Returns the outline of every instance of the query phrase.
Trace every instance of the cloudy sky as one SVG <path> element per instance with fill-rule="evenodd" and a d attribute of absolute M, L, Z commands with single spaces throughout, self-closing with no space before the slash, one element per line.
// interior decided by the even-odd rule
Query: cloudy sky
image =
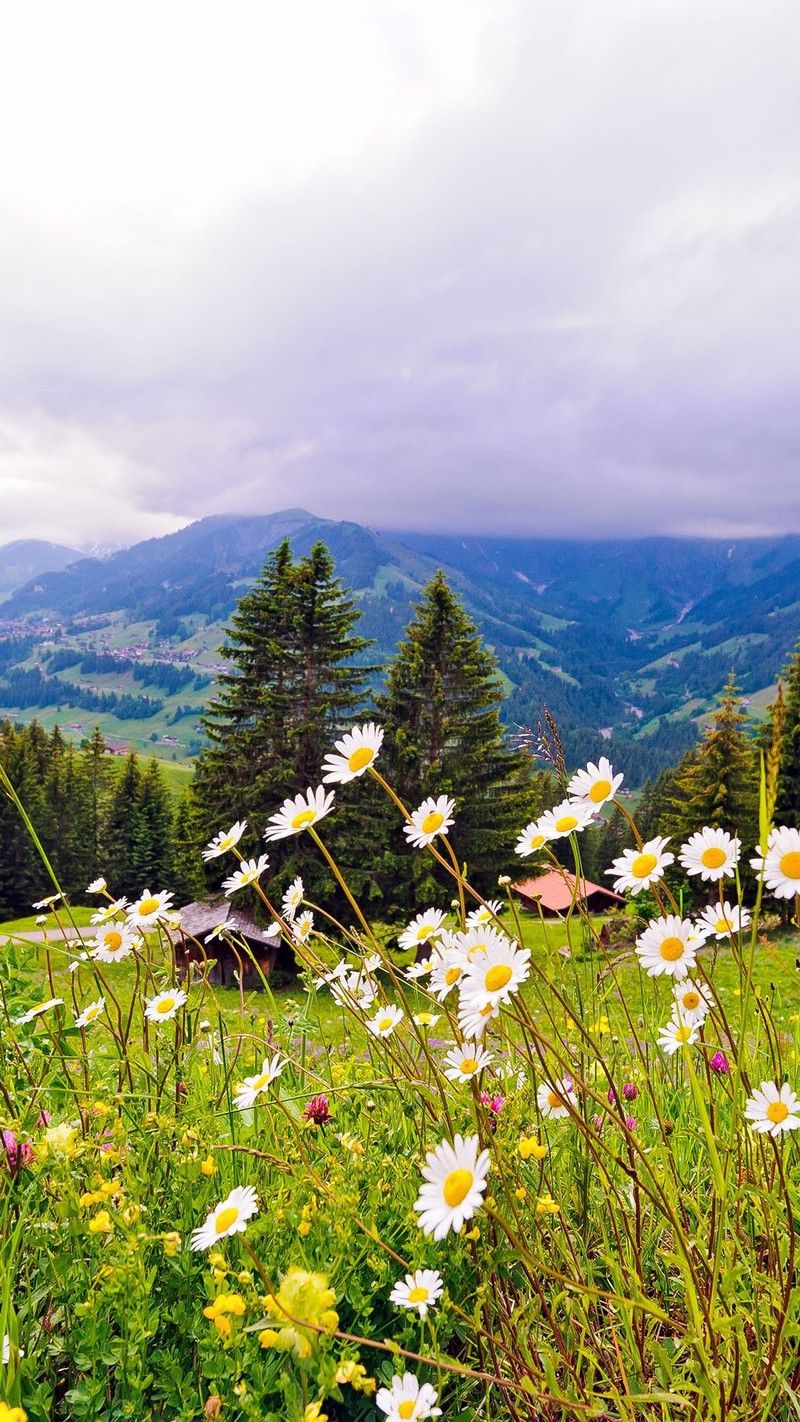
<path fill-rule="evenodd" d="M 5 7 L 0 30 L 0 542 L 33 535 L 73 544 L 134 542 L 210 513 L 302 507 L 386 527 L 565 535 L 774 533 L 800 528 L 800 9 L 794 0 L 176 0 L 44 0 Z"/>

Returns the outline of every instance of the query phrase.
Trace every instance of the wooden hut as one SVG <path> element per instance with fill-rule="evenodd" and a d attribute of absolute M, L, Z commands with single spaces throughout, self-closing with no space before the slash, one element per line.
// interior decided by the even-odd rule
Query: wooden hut
<path fill-rule="evenodd" d="M 586 879 L 580 879 L 576 896 L 575 887 L 576 883 L 575 876 L 565 869 L 560 871 L 552 870 L 513 886 L 513 890 L 524 908 L 536 911 L 540 909 L 547 916 L 559 916 L 568 911 L 575 898 L 579 898 L 589 913 L 599 914 L 624 905 L 624 898 L 604 887 Z"/>
<path fill-rule="evenodd" d="M 208 978 L 211 983 L 223 987 L 237 987 L 240 971 L 243 986 L 249 990 L 262 988 L 261 977 L 254 964 L 253 958 L 265 979 L 276 979 L 278 983 L 296 979 L 299 969 L 293 951 L 280 935 L 272 935 L 255 922 L 251 914 L 235 906 L 223 895 L 188 904 L 180 909 L 181 925 L 175 945 L 179 963 L 182 953 L 185 957 L 187 973 L 191 963 L 202 964 L 206 959 L 215 961 Z M 252 958 L 233 939 L 244 939 L 252 954 Z M 217 932 L 221 927 L 226 931 L 222 936 Z"/>

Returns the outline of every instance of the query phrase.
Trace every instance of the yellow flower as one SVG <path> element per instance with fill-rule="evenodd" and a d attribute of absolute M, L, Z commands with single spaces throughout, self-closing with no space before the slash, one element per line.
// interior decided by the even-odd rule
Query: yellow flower
<path fill-rule="evenodd" d="M 38 1150 L 45 1157 L 50 1153 L 57 1157 L 72 1158 L 77 1154 L 79 1148 L 78 1129 L 63 1123 L 58 1126 L 49 1128 L 45 1131 Z"/>
<path fill-rule="evenodd" d="M 335 1301 L 336 1294 L 329 1286 L 325 1275 L 291 1266 L 283 1277 L 277 1294 L 265 1296 L 264 1303 L 268 1315 L 282 1327 L 277 1341 L 263 1344 L 285 1350 L 292 1349 L 297 1357 L 309 1357 L 318 1337 L 317 1332 L 306 1325 L 318 1325 L 332 1333 L 338 1326 L 339 1316 L 331 1306 Z"/>
<path fill-rule="evenodd" d="M 241 1316 L 245 1313 L 246 1305 L 244 1298 L 238 1293 L 228 1294 L 224 1293 L 217 1296 L 213 1302 L 204 1309 L 204 1316 L 210 1319 L 229 1314 Z"/>
<path fill-rule="evenodd" d="M 20 1407 L 11 1407 L 6 1403 L 0 1400 L 0 1422 L 27 1422 L 27 1413 Z"/>
<path fill-rule="evenodd" d="M 258 1335 L 258 1340 L 261 1347 L 265 1349 L 273 1347 L 278 1344 L 280 1336 L 274 1329 L 264 1329 Z"/>
<path fill-rule="evenodd" d="M 531 1157 L 538 1161 L 542 1160 L 547 1153 L 548 1148 L 546 1144 L 542 1144 L 534 1137 L 528 1137 L 524 1136 L 520 1138 L 518 1149 L 523 1160 L 527 1160 Z"/>
<path fill-rule="evenodd" d="M 302 1416 L 302 1422 L 328 1422 L 328 1414 L 321 1411 L 323 1402 L 313 1402 L 307 1405 Z"/>
<path fill-rule="evenodd" d="M 469 1240 L 474 1242 L 480 1239 L 480 1230 L 477 1226 L 465 1233 L 464 1237 Z"/>
<path fill-rule="evenodd" d="M 242 1379 L 233 1386 L 233 1391 L 235 1395 L 242 1398 L 247 1396 L 247 1386 L 245 1381 Z"/>
<path fill-rule="evenodd" d="M 161 1235 L 162 1244 L 165 1256 L 170 1258 L 176 1256 L 181 1246 L 181 1235 L 176 1231 L 170 1231 Z"/>
<path fill-rule="evenodd" d="M 122 1218 L 126 1225 L 131 1226 L 139 1222 L 141 1214 L 141 1206 L 133 1202 L 122 1211 Z"/>
<path fill-rule="evenodd" d="M 375 1390 L 376 1384 L 375 1379 L 368 1376 L 365 1366 L 352 1360 L 344 1360 L 339 1364 L 335 1376 L 335 1380 L 338 1385 L 349 1384 L 356 1390 L 368 1394 Z"/>
<path fill-rule="evenodd" d="M 242 1270 L 236 1275 L 238 1282 L 245 1284 L 250 1284 L 253 1280 L 252 1272 L 248 1270 Z"/>
<path fill-rule="evenodd" d="M 527 1191 L 525 1187 L 521 1186 L 514 1191 L 515 1197 L 523 1202 L 527 1197 Z"/>
<path fill-rule="evenodd" d="M 229 1319 L 223 1315 L 214 1315 L 213 1322 L 215 1327 L 220 1336 L 225 1337 L 229 1337 L 232 1331 L 232 1326 Z"/>
<path fill-rule="evenodd" d="M 204 1176 L 213 1176 L 217 1170 L 216 1162 L 213 1155 L 209 1154 L 201 1165 L 201 1171 Z"/>
<path fill-rule="evenodd" d="M 112 1232 L 112 1223 L 109 1213 L 105 1210 L 100 1210 L 88 1223 L 88 1228 L 91 1233 L 95 1234 Z"/>
<path fill-rule="evenodd" d="M 356 1137 L 349 1133 L 343 1133 L 338 1137 L 343 1147 L 352 1154 L 358 1156 L 362 1156 L 366 1153 L 363 1143 Z"/>
<path fill-rule="evenodd" d="M 297 1229 L 299 1234 L 303 1237 L 307 1236 L 310 1232 L 311 1226 L 307 1220 L 302 1220 Z"/>
<path fill-rule="evenodd" d="M 536 1213 L 556 1214 L 561 1209 L 557 1202 L 548 1193 L 540 1197 L 537 1197 L 536 1206 Z"/>
<path fill-rule="evenodd" d="M 209 1263 L 211 1267 L 220 1270 L 225 1271 L 227 1267 L 226 1261 L 223 1255 L 218 1251 L 212 1251 L 209 1256 Z"/>

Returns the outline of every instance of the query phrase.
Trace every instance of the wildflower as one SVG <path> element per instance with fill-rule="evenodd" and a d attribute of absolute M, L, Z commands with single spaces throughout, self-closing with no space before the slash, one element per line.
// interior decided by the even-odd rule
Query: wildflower
<path fill-rule="evenodd" d="M 407 1372 L 402 1375 L 394 1374 L 388 1388 L 383 1387 L 376 1392 L 375 1402 L 377 1407 L 386 1414 L 388 1422 L 419 1422 L 423 1419 L 440 1416 L 442 1410 L 436 1406 L 438 1395 L 435 1389 L 427 1383 L 421 1385 L 414 1374 Z"/>
<path fill-rule="evenodd" d="M 295 941 L 302 944 L 306 942 L 313 930 L 314 924 L 314 919 L 313 914 L 310 910 L 306 910 L 295 919 L 292 924 L 292 935 Z"/>
<path fill-rule="evenodd" d="M 800 829 L 776 826 L 769 835 L 766 855 L 750 859 L 751 866 L 763 877 L 765 886 L 774 896 L 781 898 L 793 898 L 800 893 Z"/>
<path fill-rule="evenodd" d="M 446 944 L 440 944 L 435 947 L 431 957 L 430 979 L 429 990 L 441 1003 L 461 979 L 466 961 L 464 953 L 460 948 Z"/>
<path fill-rule="evenodd" d="M 134 931 L 127 925 L 110 924 L 95 936 L 95 945 L 92 956 L 99 961 L 109 963 L 124 959 L 130 954 L 136 941 Z"/>
<path fill-rule="evenodd" d="M 5 1129 L 0 1132 L 0 1161 L 4 1159 L 12 1173 L 30 1165 L 34 1159 L 34 1149 L 28 1142 L 20 1142 L 13 1130 Z"/>
<path fill-rule="evenodd" d="M 360 1139 L 349 1132 L 339 1134 L 337 1138 L 345 1149 L 351 1154 L 355 1156 L 362 1156 L 366 1153 L 364 1146 Z"/>
<path fill-rule="evenodd" d="M 173 1018 L 188 999 L 187 993 L 180 989 L 172 989 L 146 1001 L 145 1016 L 151 1022 L 162 1022 Z"/>
<path fill-rule="evenodd" d="M 204 1176 L 209 1177 L 213 1176 L 217 1171 L 217 1164 L 212 1154 L 209 1154 L 203 1161 L 201 1164 L 201 1172 Z"/>
<path fill-rule="evenodd" d="M 403 1010 L 395 1005 L 389 1005 L 381 1008 L 376 1015 L 364 1024 L 374 1037 L 387 1037 L 391 1035 L 404 1016 Z"/>
<path fill-rule="evenodd" d="M 623 1098 L 627 1101 L 632 1101 L 636 1099 L 638 1095 L 638 1090 L 635 1084 L 631 1082 L 624 1082 L 621 1089 Z M 676 996 L 677 994 L 677 987 L 676 989 Z"/>
<path fill-rule="evenodd" d="M 461 987 L 461 1003 L 479 1007 L 499 1005 L 513 995 L 529 975 L 530 951 L 522 948 L 499 933 L 487 930 L 485 951 L 467 962 Z"/>
<path fill-rule="evenodd" d="M 710 988 L 689 978 L 685 978 L 675 984 L 673 991 L 676 1002 L 676 1014 L 682 1022 L 692 1025 L 700 1025 L 706 1018 L 710 1009 L 715 1006 Z"/>
<path fill-rule="evenodd" d="M 710 905 L 703 912 L 697 924 L 698 930 L 707 933 L 711 933 L 718 940 L 736 934 L 749 925 L 752 917 L 747 909 L 726 901 L 721 905 Z"/>
<path fill-rule="evenodd" d="M 99 876 L 88 885 L 86 889 L 86 893 L 102 893 L 106 891 L 107 887 L 105 877 Z"/>
<path fill-rule="evenodd" d="M 492 1115 L 498 1116 L 506 1103 L 506 1098 L 498 1094 L 491 1097 L 487 1092 L 482 1091 L 480 1098 L 482 1103 L 487 1106 Z"/>
<path fill-rule="evenodd" d="M 416 915 L 403 932 L 398 939 L 398 945 L 401 950 L 408 950 L 427 942 L 441 929 L 446 919 L 446 915 L 444 911 L 434 908 L 430 908 Z"/>
<path fill-rule="evenodd" d="M 528 1160 L 531 1156 L 538 1161 L 542 1161 L 547 1153 L 548 1145 L 540 1143 L 536 1137 L 528 1137 L 524 1136 L 519 1139 L 518 1148 L 519 1152 L 523 1160 Z"/>
<path fill-rule="evenodd" d="M 375 1380 L 367 1375 L 367 1370 L 363 1365 L 352 1360 L 343 1360 L 337 1367 L 335 1378 L 336 1383 L 340 1385 L 347 1384 L 351 1385 L 356 1391 L 360 1391 L 366 1394 L 373 1392 L 376 1386 Z"/>
<path fill-rule="evenodd" d="M 210 1248 L 224 1237 L 243 1232 L 249 1219 L 258 1212 L 258 1198 L 254 1189 L 248 1186 L 235 1188 L 228 1196 L 211 1211 L 203 1225 L 194 1230 L 191 1239 L 191 1247 L 193 1251 Z"/>
<path fill-rule="evenodd" d="M 85 1028 L 93 1023 L 103 1013 L 105 1006 L 105 998 L 102 996 L 94 1002 L 88 1004 L 75 1020 L 75 1026 L 79 1028 Z"/>
<path fill-rule="evenodd" d="M 676 1015 L 660 1032 L 657 1045 L 669 1056 L 674 1055 L 681 1047 L 694 1045 L 698 1039 L 697 1024 L 682 1021 Z"/>
<path fill-rule="evenodd" d="M 433 1235 L 434 1240 L 442 1240 L 451 1228 L 456 1234 L 481 1205 L 490 1163 L 488 1151 L 479 1152 L 479 1137 L 474 1135 L 463 1138 L 457 1133 L 452 1144 L 446 1141 L 427 1153 L 426 1162 L 422 1169 L 424 1181 L 414 1207 L 419 1216 L 419 1225 L 425 1235 Z"/>
<path fill-rule="evenodd" d="M 431 956 L 408 964 L 404 970 L 405 976 L 408 980 L 413 981 L 428 975 L 431 971 L 433 965 Z"/>
<path fill-rule="evenodd" d="M 675 915 L 666 915 L 651 921 L 646 931 L 636 939 L 636 952 L 642 966 L 649 976 L 669 975 L 683 980 L 695 964 L 698 942 L 694 924 Z"/>
<path fill-rule="evenodd" d="M 413 1020 L 416 1025 L 424 1027 L 428 1027 L 435 1026 L 440 1019 L 441 1014 L 436 1014 L 426 1010 L 413 1015 Z"/>
<path fill-rule="evenodd" d="M 728 1074 L 730 1070 L 729 1064 L 726 1055 L 721 1051 L 716 1051 L 712 1057 L 709 1064 L 711 1069 L 716 1073 L 722 1075 Z"/>
<path fill-rule="evenodd" d="M 562 1119 L 568 1117 L 570 1113 L 569 1104 L 574 1104 L 574 1085 L 570 1076 L 565 1076 L 554 1085 L 548 1081 L 542 1082 L 537 1091 L 537 1105 L 543 1116 L 547 1119 Z"/>
<path fill-rule="evenodd" d="M 430 1307 L 434 1306 L 443 1292 L 443 1283 L 439 1271 L 426 1269 L 405 1274 L 405 1279 L 396 1283 L 389 1297 L 389 1301 L 400 1307 L 417 1310 L 421 1319 L 425 1318 Z"/>
<path fill-rule="evenodd" d="M 55 1007 L 63 1004 L 64 1000 L 61 998 L 51 998 L 46 1001 L 29 1010 L 20 1016 L 13 1019 L 14 1025 L 24 1025 L 29 1023 L 39 1016 Z"/>
<path fill-rule="evenodd" d="M 292 1265 L 282 1277 L 279 1289 L 275 1295 L 267 1295 L 263 1301 L 268 1315 L 277 1326 L 264 1331 L 270 1336 L 267 1342 L 262 1333 L 258 1337 L 262 1347 L 274 1347 L 279 1350 L 292 1352 L 299 1358 L 308 1358 L 318 1340 L 317 1328 L 321 1327 L 332 1334 L 340 1324 L 338 1314 L 332 1306 L 336 1300 L 335 1291 L 329 1287 L 327 1276 L 321 1273 L 308 1271 Z"/>
<path fill-rule="evenodd" d="M 213 1302 L 203 1310 L 204 1316 L 213 1322 L 221 1336 L 225 1337 L 230 1336 L 231 1330 L 229 1316 L 242 1317 L 247 1309 L 244 1298 L 238 1293 L 222 1293 L 215 1298 Z"/>
<path fill-rule="evenodd" d="M 176 1231 L 170 1231 L 164 1233 L 160 1236 L 164 1253 L 166 1257 L 171 1258 L 176 1256 L 181 1246 L 181 1235 Z"/>
<path fill-rule="evenodd" d="M 285 919 L 293 920 L 304 899 L 304 885 L 301 877 L 297 876 L 283 895 L 282 904 L 282 912 Z"/>
<path fill-rule="evenodd" d="M 367 1011 L 374 1001 L 376 994 L 376 986 L 372 979 L 358 971 L 347 974 L 342 981 L 331 983 L 331 992 L 335 1000 L 341 1004 L 353 1006 L 363 1011 Z"/>
<path fill-rule="evenodd" d="M 234 892 L 255 882 L 259 879 L 269 864 L 269 857 L 263 853 L 257 860 L 254 858 L 242 861 L 239 868 L 230 876 L 223 881 L 222 887 L 226 896 L 230 896 Z"/>
<path fill-rule="evenodd" d="M 466 918 L 466 925 L 467 929 L 479 927 L 489 923 L 500 915 L 504 906 L 500 900 L 490 900 L 471 911 Z"/>
<path fill-rule="evenodd" d="M 3 1367 L 8 1367 L 12 1358 L 12 1340 L 7 1332 L 2 1339 L 2 1345 L 0 1348 L 0 1362 Z M 18 1359 L 24 1356 L 24 1351 L 18 1346 L 14 1344 L 13 1349 L 14 1356 Z"/>
<path fill-rule="evenodd" d="M 91 918 L 91 924 L 96 925 L 108 922 L 118 914 L 127 910 L 129 906 L 127 898 L 124 896 L 102 907 L 93 914 Z"/>
<path fill-rule="evenodd" d="M 322 1411 L 323 1403 L 323 1401 L 314 1401 L 306 1405 L 300 1422 L 329 1422 L 329 1414 Z"/>
<path fill-rule="evenodd" d="M 567 787 L 567 794 L 573 800 L 587 802 L 594 811 L 613 798 L 622 782 L 624 777 L 622 773 L 615 775 L 612 766 L 606 757 L 601 757 L 598 763 L 589 762 L 585 768 L 575 773 L 570 780 Z"/>
<path fill-rule="evenodd" d="M 323 765 L 323 783 L 345 784 L 362 775 L 373 764 L 381 749 L 384 733 L 381 727 L 371 722 L 362 727 L 355 727 L 334 744 L 338 754 L 326 754 Z"/>
<path fill-rule="evenodd" d="M 540 817 L 539 826 L 549 839 L 565 837 L 574 832 L 581 832 L 590 821 L 594 813 L 594 807 L 588 803 L 568 799 L 563 801 Z"/>
<path fill-rule="evenodd" d="M 681 848 L 679 854 L 680 863 L 690 875 L 699 875 L 701 880 L 715 882 L 734 873 L 738 861 L 741 842 L 722 829 L 706 827 L 693 834 Z"/>
<path fill-rule="evenodd" d="M 321 786 L 314 790 L 310 788 L 304 793 L 285 800 L 279 811 L 271 816 L 268 823 L 271 827 L 266 830 L 264 836 L 267 841 L 273 841 L 301 833 L 330 813 L 335 799 L 334 792 L 326 792 Z"/>
<path fill-rule="evenodd" d="M 74 1157 L 79 1151 L 78 1128 L 67 1123 L 62 1123 L 54 1127 L 48 1127 L 44 1133 L 40 1149 L 42 1155 L 46 1156 L 51 1152 L 55 1157 L 67 1159 Z"/>
<path fill-rule="evenodd" d="M 89 1232 L 94 1233 L 111 1233 L 113 1228 L 110 1216 L 108 1210 L 100 1210 L 88 1223 Z"/>
<path fill-rule="evenodd" d="M 756 1132 L 768 1133 L 775 1139 L 780 1133 L 800 1127 L 800 1101 L 787 1082 L 778 1087 L 777 1083 L 763 1081 L 759 1089 L 746 1101 L 744 1114 Z"/>
<path fill-rule="evenodd" d="M 479 998 L 467 997 L 462 997 L 459 1007 L 458 1016 L 458 1025 L 459 1031 L 464 1038 L 471 1040 L 481 1040 L 491 1019 L 498 1017 L 500 1009 L 499 1004 L 488 1003 L 482 1006 Z"/>
<path fill-rule="evenodd" d="M 128 922 L 130 926 L 146 930 L 155 926 L 159 918 L 171 909 L 174 895 L 170 892 L 164 891 L 152 895 L 147 889 L 136 903 L 132 905 L 128 914 Z"/>
<path fill-rule="evenodd" d="M 535 1210 L 537 1214 L 554 1214 L 560 1212 L 560 1206 L 552 1197 L 548 1192 L 542 1196 L 537 1197 Z"/>
<path fill-rule="evenodd" d="M 520 834 L 515 846 L 515 853 L 521 857 L 527 857 L 539 851 L 552 838 L 549 830 L 545 828 L 541 820 L 529 822 Z"/>
<path fill-rule="evenodd" d="M 0 1422 L 27 1422 L 27 1413 L 20 1407 L 11 1407 L 5 1401 L 0 1401 Z"/>
<path fill-rule="evenodd" d="M 662 878 L 665 868 L 674 862 L 674 855 L 664 851 L 669 841 L 669 837 L 657 837 L 641 845 L 641 849 L 625 850 L 621 856 L 615 859 L 605 874 L 615 876 L 614 889 L 619 892 L 627 889 L 636 894 L 645 889 Z"/>
<path fill-rule="evenodd" d="M 431 844 L 438 835 L 447 835 L 454 821 L 455 801 L 443 794 L 436 798 L 428 797 L 422 803 L 411 815 L 411 823 L 404 825 L 404 833 L 412 847 L 423 848 Z"/>
<path fill-rule="evenodd" d="M 323 1094 L 318 1094 L 311 1097 L 301 1113 L 306 1120 L 318 1126 L 322 1126 L 328 1123 L 332 1118 L 327 1097 Z"/>
<path fill-rule="evenodd" d="M 239 820 L 226 832 L 220 831 L 209 843 L 202 853 L 203 860 L 209 861 L 220 856 L 234 848 L 239 842 L 247 826 L 247 820 Z"/>
<path fill-rule="evenodd" d="M 459 1046 L 451 1048 L 447 1053 L 444 1059 L 445 1064 L 443 1068 L 445 1077 L 451 1080 L 463 1082 L 468 1081 L 486 1067 L 493 1059 L 492 1055 L 476 1042 L 467 1041 Z"/>
<path fill-rule="evenodd" d="M 251 1108 L 257 1100 L 281 1074 L 288 1063 L 287 1059 L 281 1057 L 280 1053 L 275 1053 L 271 1059 L 267 1057 L 263 1059 L 261 1072 L 254 1076 L 246 1078 L 241 1084 L 237 1084 L 234 1089 L 237 1108 L 242 1110 Z"/>

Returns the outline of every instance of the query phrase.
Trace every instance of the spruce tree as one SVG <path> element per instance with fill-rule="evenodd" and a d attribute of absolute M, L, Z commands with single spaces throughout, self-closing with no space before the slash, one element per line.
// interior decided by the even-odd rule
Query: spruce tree
<path fill-rule="evenodd" d="M 775 824 L 797 828 L 800 824 L 800 642 L 795 652 L 781 674 L 782 706 L 780 717 L 776 715 L 777 701 L 769 707 L 767 719 L 759 740 L 768 756 L 776 729 L 776 721 L 780 720 L 780 743 L 778 754 L 777 792 L 774 813 Z"/>
<path fill-rule="evenodd" d="M 139 790 L 132 809 L 131 838 L 131 889 L 138 894 L 147 888 L 171 888 L 172 850 L 171 840 L 173 820 L 172 803 L 158 760 L 154 757 L 149 760 L 141 779 Z"/>
<path fill-rule="evenodd" d="M 136 754 L 132 750 L 125 761 L 112 790 L 104 832 L 105 854 L 105 866 L 103 871 L 112 892 L 117 896 L 134 897 L 138 887 L 153 887 L 149 885 L 138 886 L 134 881 L 136 846 L 135 819 L 134 812 L 140 798 L 142 783 L 142 774 Z"/>
<path fill-rule="evenodd" d="M 104 835 L 112 790 L 113 766 L 100 728 L 96 725 L 90 737 L 81 744 L 79 773 L 83 791 L 85 810 L 86 847 L 88 882 L 101 874 L 107 874 Z"/>
<path fill-rule="evenodd" d="M 448 794 L 456 799 L 456 820 L 451 841 L 460 861 L 466 861 L 469 877 L 484 894 L 496 889 L 498 873 L 519 870 L 512 851 L 515 837 L 537 810 L 529 756 L 508 746 L 499 713 L 503 695 L 495 660 L 440 570 L 428 584 L 389 669 L 385 694 L 378 699 L 378 711 L 386 733 L 380 768 L 410 809 L 430 795 Z M 385 840 L 382 874 L 387 900 L 403 913 L 440 900 L 448 878 L 427 853 L 408 856 L 395 810 Z"/>

